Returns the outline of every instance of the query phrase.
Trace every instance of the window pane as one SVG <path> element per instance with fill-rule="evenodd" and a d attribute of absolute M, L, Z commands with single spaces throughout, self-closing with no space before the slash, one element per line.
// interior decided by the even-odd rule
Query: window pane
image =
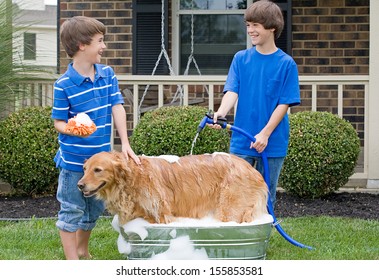
<path fill-rule="evenodd" d="M 24 33 L 24 60 L 36 60 L 36 34 L 34 33 Z"/>
<path fill-rule="evenodd" d="M 193 46 L 194 50 L 193 54 L 202 74 L 208 74 L 212 75 L 227 74 L 231 61 L 235 53 L 240 50 L 246 48 L 246 27 L 243 19 L 243 15 L 194 15 L 194 39 Z M 191 54 L 191 15 L 181 15 L 180 18 L 180 73 L 183 74 L 186 68 L 189 55 Z M 197 74 L 197 70 L 192 63 L 188 74 Z"/>
<path fill-rule="evenodd" d="M 246 9 L 246 0 L 180 0 L 180 9 L 192 10 L 229 10 L 242 9 Z"/>

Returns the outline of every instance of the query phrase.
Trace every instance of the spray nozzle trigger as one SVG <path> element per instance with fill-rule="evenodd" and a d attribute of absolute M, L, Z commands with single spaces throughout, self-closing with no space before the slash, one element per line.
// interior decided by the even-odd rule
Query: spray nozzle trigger
<path fill-rule="evenodd" d="M 213 120 L 213 114 L 209 113 L 207 113 L 200 123 L 197 130 L 197 133 L 200 133 L 204 128 L 207 123 L 210 124 L 215 124 Z M 222 128 L 226 128 L 227 123 L 227 119 L 225 118 L 219 117 L 216 123 L 220 125 Z"/>
<path fill-rule="evenodd" d="M 227 121 L 228 120 L 224 117 L 219 117 L 218 116 L 217 121 L 216 123 L 223 127 L 224 129 L 224 126 L 227 124 L 225 124 Z M 213 114 L 209 113 L 207 113 L 206 116 L 213 121 Z"/>

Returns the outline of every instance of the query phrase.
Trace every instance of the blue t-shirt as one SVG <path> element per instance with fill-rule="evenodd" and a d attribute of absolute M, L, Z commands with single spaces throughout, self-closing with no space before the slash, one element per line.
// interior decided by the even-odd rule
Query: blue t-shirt
<path fill-rule="evenodd" d="M 238 102 L 235 116 L 234 125 L 244 130 L 254 136 L 260 132 L 266 125 L 276 107 L 281 104 L 286 104 L 293 106 L 300 104 L 300 92 L 297 65 L 291 57 L 279 49 L 275 53 L 268 55 L 264 55 L 260 53 L 254 47 L 249 49 L 240 51 L 236 53 L 231 64 L 224 88 L 224 92 L 231 91 L 238 94 Z M 268 139 L 268 145 L 265 150 L 268 157 L 283 157 L 287 154 L 287 150 L 289 137 L 289 122 L 287 113 Z M 233 132 L 230 147 L 230 152 L 235 153 L 254 156 L 259 156 L 255 149 L 250 149 L 250 139 L 237 132 Z"/>
<path fill-rule="evenodd" d="M 83 171 L 83 167 L 84 161 L 100 151 L 111 151 L 111 134 L 112 106 L 119 104 L 123 104 L 123 98 L 119 89 L 118 81 L 112 68 L 108 66 L 99 64 L 95 64 L 95 77 L 93 82 L 89 78 L 82 76 L 73 68 L 71 62 L 66 72 L 54 83 L 54 103 L 52 113 L 52 118 L 66 121 L 80 113 L 86 113 L 96 125 L 97 129 L 93 134 L 86 138 L 59 134 L 58 139 L 60 147 L 54 159 L 56 166 L 73 171 Z"/>

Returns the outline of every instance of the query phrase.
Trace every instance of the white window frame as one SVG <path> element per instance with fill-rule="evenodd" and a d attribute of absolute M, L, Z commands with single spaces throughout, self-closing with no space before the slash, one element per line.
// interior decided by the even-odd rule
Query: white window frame
<path fill-rule="evenodd" d="M 180 0 L 173 0 L 171 9 L 172 13 L 171 15 L 172 37 L 171 43 L 172 57 L 172 64 L 173 70 L 175 74 L 179 74 L 179 37 L 180 39 L 179 33 L 180 15 L 190 15 L 192 14 L 199 15 L 203 14 L 208 15 L 216 14 L 227 15 L 232 15 L 239 14 L 243 15 L 246 9 L 232 10 L 196 10 L 192 11 L 186 10 L 184 11 L 179 9 L 180 5 Z M 251 42 L 246 32 L 246 48 L 252 47 Z M 247 6 L 253 3 L 253 0 L 247 0 Z"/>

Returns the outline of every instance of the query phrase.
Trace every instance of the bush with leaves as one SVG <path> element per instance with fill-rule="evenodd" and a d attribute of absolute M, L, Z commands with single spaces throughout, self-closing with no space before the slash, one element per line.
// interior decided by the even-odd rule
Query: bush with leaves
<path fill-rule="evenodd" d="M 7 118 L 0 122 L 0 178 L 11 185 L 16 193 L 30 195 L 39 194 L 51 191 L 56 184 L 58 176 L 58 171 L 55 167 L 53 159 L 58 148 L 57 138 L 58 134 L 55 129 L 51 117 L 51 107 L 27 107 L 11 114 Z"/>
<path fill-rule="evenodd" d="M 170 106 L 166 107 L 162 107 L 146 113 L 142 116 L 130 139 L 131 145 L 136 154 L 143 154 L 151 156 L 165 155 L 173 155 L 182 156 L 190 154 L 192 145 L 196 134 L 198 125 L 205 115 L 207 111 L 206 107 L 194 106 Z M 229 148 L 229 133 L 225 130 L 217 130 L 205 127 L 198 137 L 193 150 L 193 154 L 199 154 L 216 152 L 228 152 Z"/>
<path fill-rule="evenodd" d="M 321 197 L 336 191 L 347 183 L 354 170 L 360 151 L 360 141 L 355 130 L 350 123 L 336 115 L 326 112 L 310 112 L 300 112 L 290 115 L 290 138 L 288 151 L 279 180 L 279 185 L 287 191 L 300 197 L 315 198 Z"/>

